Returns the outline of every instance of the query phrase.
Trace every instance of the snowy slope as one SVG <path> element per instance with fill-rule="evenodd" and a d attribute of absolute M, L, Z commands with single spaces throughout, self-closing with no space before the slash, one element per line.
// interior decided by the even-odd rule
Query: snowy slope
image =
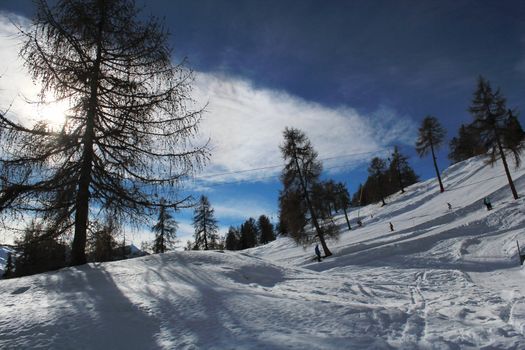
<path fill-rule="evenodd" d="M 442 174 L 447 192 L 440 194 L 434 179 L 413 185 L 405 193 L 392 196 L 385 207 L 373 205 L 360 209 L 359 214 L 364 220 L 364 227 L 343 232 L 339 240 L 327 242 L 335 255 L 319 263 L 313 260 L 313 247 L 298 247 L 286 237 L 264 246 L 241 252 L 178 252 L 102 264 L 94 264 L 23 278 L 0 281 L 0 348 L 113 349 L 397 349 L 525 349 L 525 274 L 519 265 L 516 238 L 525 246 L 524 200 L 513 201 L 501 165 L 487 166 L 479 159 L 472 159 L 450 167 Z M 517 169 L 513 174 L 519 192 L 525 196 L 525 169 Z M 482 197 L 491 195 L 494 210 L 487 212 L 482 204 Z M 351 217 L 355 224 L 359 212 L 353 210 Z M 338 223 L 345 229 L 344 218 L 338 217 Z M 390 233 L 388 222 L 394 223 L 395 231 Z"/>

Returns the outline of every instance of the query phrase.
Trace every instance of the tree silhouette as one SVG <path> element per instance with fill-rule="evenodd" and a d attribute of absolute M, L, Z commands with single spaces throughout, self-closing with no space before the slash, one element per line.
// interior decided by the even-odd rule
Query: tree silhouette
<path fill-rule="evenodd" d="M 257 223 L 259 234 L 260 234 L 259 241 L 260 244 L 266 244 L 274 240 L 275 240 L 275 236 L 273 224 L 271 223 L 269 218 L 265 215 L 261 215 L 258 219 Z"/>
<path fill-rule="evenodd" d="M 448 156 L 452 163 L 456 163 L 484 153 L 488 150 L 484 146 L 481 141 L 479 132 L 470 125 L 466 125 L 462 124 L 459 129 L 458 136 L 453 138 L 452 139 L 449 144 L 450 152 Z"/>
<path fill-rule="evenodd" d="M 0 212 L 34 211 L 51 226 L 51 234 L 62 234 L 74 229 L 70 264 L 76 265 L 85 263 L 86 234 L 94 208 L 102 214 L 109 212 L 131 220 L 138 220 L 160 206 L 155 194 L 162 193 L 166 198 L 165 208 L 176 208 L 186 205 L 188 198 L 177 198 L 176 193 L 181 181 L 191 175 L 207 159 L 207 149 L 192 144 L 201 115 L 200 111 L 192 111 L 187 108 L 193 73 L 182 65 L 173 65 L 170 48 L 167 43 L 167 32 L 156 19 L 142 20 L 132 0 L 59 0 L 53 8 L 49 7 L 44 0 L 40 0 L 32 28 L 23 32 L 26 41 L 20 53 L 34 80 L 42 84 L 42 94 L 52 93 L 56 100 L 67 100 L 71 106 L 63 126 L 56 131 L 43 123 L 28 127 L 0 115 L 0 141 L 4 149 L 1 172 Z"/>
<path fill-rule="evenodd" d="M 254 247 L 257 245 L 258 228 L 255 219 L 249 218 L 241 225 L 240 230 L 240 238 L 239 242 L 240 246 L 240 249 L 246 249 Z"/>
<path fill-rule="evenodd" d="M 382 202 L 382 206 L 386 205 L 384 197 L 384 188 L 383 183 L 386 171 L 386 161 L 378 157 L 374 157 L 371 161 L 370 165 L 368 169 L 369 176 L 373 179 L 374 182 Z"/>
<path fill-rule="evenodd" d="M 397 192 L 399 189 L 403 194 L 405 191 L 405 187 L 409 186 L 419 181 L 419 178 L 408 162 L 408 157 L 400 152 L 396 145 L 392 154 L 391 153 L 390 163 L 388 171 L 389 175 L 389 190 L 387 191 L 388 195 Z"/>
<path fill-rule="evenodd" d="M 499 89 L 493 91 L 489 82 L 480 76 L 478 82 L 469 111 L 475 120 L 472 124 L 472 128 L 478 132 L 482 143 L 489 151 L 489 163 L 494 164 L 497 159 L 501 158 L 510 188 L 513 195 L 514 199 L 518 199 L 518 195 L 512 179 L 505 154 L 505 150 L 509 151 L 514 155 L 517 167 L 521 162 L 522 143 L 524 136 L 523 131 L 519 122 L 514 113 L 506 107 L 506 100 L 502 95 Z"/>
<path fill-rule="evenodd" d="M 435 155 L 435 150 L 439 149 L 444 139 L 445 131 L 441 126 L 437 118 L 430 116 L 426 116 L 423 120 L 419 132 L 418 138 L 416 142 L 416 151 L 420 157 L 426 156 L 430 150 L 434 166 L 439 183 L 440 188 L 440 192 L 444 192 L 444 187 L 441 178 L 437 163 L 437 159 Z"/>
<path fill-rule="evenodd" d="M 236 250 L 240 249 L 240 234 L 239 229 L 232 226 L 230 226 L 225 240 L 225 249 L 228 250 Z"/>
<path fill-rule="evenodd" d="M 207 197 L 203 195 L 200 198 L 199 202 L 195 209 L 193 223 L 195 229 L 194 240 L 194 249 L 199 249 L 204 250 L 215 249 L 216 242 L 218 237 L 217 236 L 218 226 L 217 221 L 214 217 L 214 210 L 211 206 Z"/>
<path fill-rule="evenodd" d="M 317 153 L 304 133 L 298 129 L 292 128 L 285 128 L 284 135 L 284 144 L 280 147 L 282 155 L 286 163 L 282 173 L 281 178 L 284 187 L 280 194 L 279 200 L 280 214 L 280 220 L 290 235 L 298 242 L 309 242 L 311 238 L 306 232 L 305 227 L 307 223 L 311 223 L 315 230 L 315 235 L 319 240 L 326 256 L 332 255 L 325 241 L 325 235 L 336 235 L 337 232 L 329 228 L 325 230 L 321 227 L 310 197 L 310 193 L 315 184 L 319 183 L 319 177 L 322 170 L 322 165 L 317 159 Z"/>
<path fill-rule="evenodd" d="M 152 227 L 153 232 L 155 232 L 155 239 L 153 245 L 153 249 L 154 253 L 163 253 L 172 248 L 175 242 L 176 235 L 176 231 L 178 227 L 177 223 L 167 209 L 163 204 L 165 200 L 161 200 L 161 204 L 159 210 L 158 220 L 156 224 Z"/>
<path fill-rule="evenodd" d="M 343 210 L 348 229 L 351 230 L 351 225 L 349 220 L 347 211 L 350 207 L 351 206 L 351 202 L 350 195 L 344 183 L 337 183 L 335 186 L 337 207 Z"/>

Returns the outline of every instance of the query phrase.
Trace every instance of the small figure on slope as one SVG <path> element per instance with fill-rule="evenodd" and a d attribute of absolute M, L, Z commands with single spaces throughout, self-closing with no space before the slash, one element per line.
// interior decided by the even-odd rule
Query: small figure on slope
<path fill-rule="evenodd" d="M 318 262 L 321 262 L 321 255 L 320 250 L 318 244 L 316 244 L 315 249 L 315 253 L 317 257 Z"/>
<path fill-rule="evenodd" d="M 452 206 L 448 201 L 447 203 L 448 209 L 451 210 L 452 210 Z"/>
<path fill-rule="evenodd" d="M 393 233 L 394 230 L 394 227 L 392 223 L 390 222 L 389 223 L 390 229 Z"/>
<path fill-rule="evenodd" d="M 487 210 L 488 211 L 492 210 L 492 207 L 491 202 L 489 197 L 485 197 L 483 201 L 484 205 L 486 206 Z"/>

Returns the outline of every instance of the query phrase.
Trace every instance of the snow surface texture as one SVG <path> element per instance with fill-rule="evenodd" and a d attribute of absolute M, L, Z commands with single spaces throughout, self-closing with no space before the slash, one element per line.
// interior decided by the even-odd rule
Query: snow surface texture
<path fill-rule="evenodd" d="M 525 249 L 525 232 L 524 199 L 513 201 L 501 163 L 492 168 L 479 159 L 472 159 L 450 167 L 443 174 L 446 192 L 441 195 L 434 179 L 413 185 L 403 194 L 391 195 L 386 206 L 371 205 L 358 210 L 365 226 L 357 229 L 357 209 L 350 213 L 355 230 L 343 232 L 339 240 L 327 242 L 335 255 L 319 263 L 314 260 L 313 247 L 299 248 L 287 238 L 281 238 L 267 245 L 240 252 L 175 252 L 122 261 L 87 265 L 34 276 L 0 281 L 0 349 L 370 349 L 525 349 L 525 275 L 519 264 L 516 242 L 519 238 Z M 519 169 L 512 172 L 519 192 L 525 197 L 525 170 Z M 489 194 L 495 209 L 487 211 L 481 201 Z M 344 231 L 346 224 L 342 216 L 336 221 Z M 389 222 L 393 223 L 395 231 L 390 233 Z"/>

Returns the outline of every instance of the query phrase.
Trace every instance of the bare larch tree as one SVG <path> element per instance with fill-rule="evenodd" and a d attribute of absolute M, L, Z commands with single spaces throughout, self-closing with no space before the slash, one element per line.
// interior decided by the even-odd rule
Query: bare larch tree
<path fill-rule="evenodd" d="M 31 210 L 53 227 L 55 235 L 74 230 L 71 265 L 85 264 L 86 234 L 93 214 L 106 212 L 117 213 L 121 219 L 136 220 L 161 207 L 158 198 L 165 198 L 164 209 L 184 206 L 188 198 L 177 197 L 180 183 L 202 166 L 208 156 L 206 146 L 194 145 L 202 110 L 191 110 L 190 92 L 194 74 L 183 63 L 174 66 L 167 31 L 154 17 L 142 22 L 132 0 L 60 0 L 52 7 L 40 0 L 33 24 L 28 30 L 21 30 L 26 40 L 20 54 L 33 78 L 42 85 L 42 95 L 52 94 L 57 101 L 69 101 L 70 108 L 62 127 L 53 129 L 43 123 L 28 127 L 5 116 L 0 116 L 0 141 L 4 150 L 0 171 L 0 214 Z"/>

